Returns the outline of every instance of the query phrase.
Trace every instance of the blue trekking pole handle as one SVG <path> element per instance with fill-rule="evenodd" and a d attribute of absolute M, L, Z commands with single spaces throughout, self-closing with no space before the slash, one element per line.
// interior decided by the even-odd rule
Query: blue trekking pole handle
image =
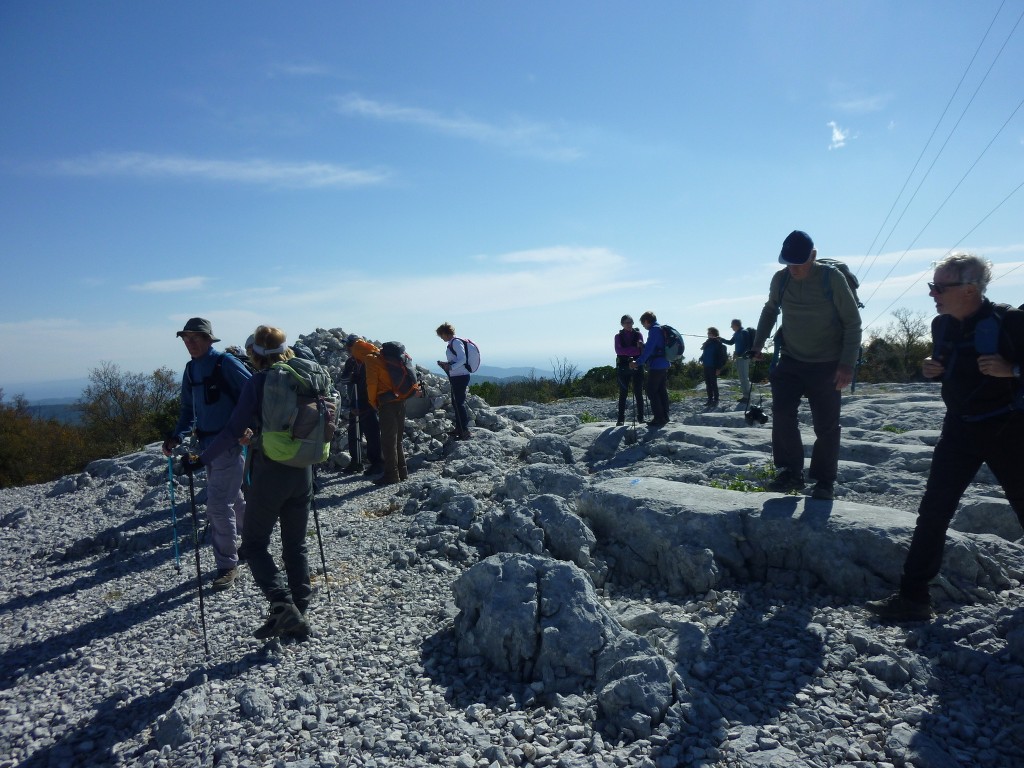
<path fill-rule="evenodd" d="M 174 545 L 175 565 L 176 569 L 180 572 L 181 568 L 178 540 L 178 536 L 176 520 L 176 510 L 174 490 L 173 461 L 173 457 L 167 456 L 168 464 L 169 490 L 172 516 L 173 541 Z"/>

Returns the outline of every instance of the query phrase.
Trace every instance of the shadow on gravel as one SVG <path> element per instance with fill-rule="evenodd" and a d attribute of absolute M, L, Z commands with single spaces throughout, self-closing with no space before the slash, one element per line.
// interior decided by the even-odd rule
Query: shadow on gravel
<path fill-rule="evenodd" d="M 20 643 L 15 639 L 0 656 L 0 690 L 10 689 L 15 686 L 19 678 L 28 675 L 37 675 L 64 668 L 78 661 L 78 656 L 70 652 L 77 648 L 87 646 L 97 639 L 120 633 L 161 614 L 168 612 L 194 597 L 196 585 L 194 580 L 183 579 L 182 583 L 171 589 L 160 592 L 142 602 L 125 605 L 121 610 L 108 612 L 67 632 L 42 640 Z"/>
<path fill-rule="evenodd" d="M 996 617 L 991 624 L 978 620 L 965 624 L 953 616 L 922 626 L 916 639 L 921 645 L 914 650 L 930 659 L 934 683 L 932 689 L 937 696 L 936 706 L 929 710 L 898 745 L 898 749 L 906 749 L 905 759 L 917 765 L 1019 765 L 1024 751 L 1024 727 L 1019 722 L 1002 730 L 984 745 L 979 744 L 979 736 L 995 713 L 1005 712 L 1007 721 L 1015 720 L 1011 712 L 1024 713 L 1024 667 L 1005 649 L 992 653 L 959 645 L 968 633 L 990 634 L 993 638 L 1024 631 L 1024 607 Z"/>
<path fill-rule="evenodd" d="M 115 695 L 99 703 L 92 718 L 73 729 L 67 731 L 53 744 L 37 751 L 19 764 L 19 768 L 46 768 L 57 765 L 122 765 L 136 761 L 148 750 L 156 747 L 151 743 L 140 747 L 135 754 L 115 753 L 114 748 L 117 744 L 131 739 L 155 722 L 159 716 L 171 709 L 182 693 L 194 687 L 206 685 L 208 681 L 217 680 L 223 681 L 238 677 L 249 669 L 266 662 L 270 657 L 269 647 L 265 646 L 238 659 L 222 661 L 213 666 L 196 669 L 183 679 L 151 693 L 126 701 L 123 696 Z M 90 743 L 89 750 L 83 754 L 81 745 L 86 742 Z"/>
<path fill-rule="evenodd" d="M 810 684 L 825 655 L 824 639 L 808 627 L 814 611 L 809 605 L 791 604 L 772 596 L 744 596 L 732 618 L 707 634 L 712 648 L 703 664 L 679 668 L 687 687 L 686 698 L 692 706 L 702 734 L 698 738 L 681 734 L 653 752 L 651 758 L 656 762 L 659 755 L 668 755 L 679 743 L 687 750 L 714 754 L 721 746 L 724 735 L 711 724 L 720 718 L 753 726 L 770 723 L 792 707 L 795 697 Z"/>
<path fill-rule="evenodd" d="M 52 570 L 47 576 L 53 580 L 60 580 L 80 571 L 91 571 L 67 583 L 16 597 L 0 605 L 0 611 L 14 611 L 24 608 L 32 607 L 94 587 L 113 578 L 117 578 L 133 573 L 149 573 L 154 569 L 163 567 L 174 559 L 173 546 L 173 529 L 168 518 L 166 526 L 150 534 L 152 541 L 148 543 L 149 549 L 144 555 L 137 551 L 123 556 L 115 549 L 90 564 L 81 564 Z M 185 559 L 193 544 L 193 534 L 190 520 L 187 531 L 180 530 L 181 522 L 179 518 L 179 550 L 182 561 L 182 569 L 186 567 Z M 153 543 L 158 543 L 159 548 L 152 547 Z"/>
<path fill-rule="evenodd" d="M 424 638 L 420 656 L 425 675 L 437 684 L 444 687 L 446 701 L 455 708 L 465 709 L 474 704 L 480 704 L 497 709 L 508 709 L 508 696 L 513 698 L 519 707 L 525 706 L 528 701 L 522 690 L 517 691 L 515 683 L 503 675 L 496 674 L 484 665 L 467 669 L 462 666 L 457 655 L 457 639 L 453 628 L 446 628 Z"/>

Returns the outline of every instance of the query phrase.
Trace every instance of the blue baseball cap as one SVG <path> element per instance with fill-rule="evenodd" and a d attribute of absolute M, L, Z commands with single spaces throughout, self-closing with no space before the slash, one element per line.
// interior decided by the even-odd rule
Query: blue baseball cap
<path fill-rule="evenodd" d="M 778 259 L 779 263 L 790 265 L 802 265 L 808 261 L 814 248 L 814 243 L 806 232 L 795 230 L 785 238 Z"/>

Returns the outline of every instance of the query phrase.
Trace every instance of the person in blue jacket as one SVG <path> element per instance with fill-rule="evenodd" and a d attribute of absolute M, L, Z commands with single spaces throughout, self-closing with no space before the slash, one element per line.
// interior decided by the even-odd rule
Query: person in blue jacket
<path fill-rule="evenodd" d="M 733 319 L 730 324 L 734 335 L 729 339 L 722 339 L 723 343 L 734 347 L 734 360 L 740 384 L 741 394 L 739 401 L 740 405 L 749 403 L 750 391 L 749 369 L 750 365 L 749 353 L 751 349 L 751 344 L 753 340 L 743 327 L 741 320 Z"/>
<path fill-rule="evenodd" d="M 228 422 L 243 387 L 251 374 L 237 357 L 215 350 L 212 345 L 220 340 L 213 335 L 211 321 L 196 317 L 190 319 L 176 335 L 182 339 L 191 358 L 185 369 L 182 380 L 179 419 L 172 432 L 163 443 L 163 454 L 169 456 L 187 434 L 192 433 L 198 438 L 200 450 L 205 450 Z M 241 535 L 245 511 L 245 500 L 241 490 L 244 466 L 242 447 L 236 443 L 207 466 L 208 485 L 206 511 L 211 524 L 211 539 L 218 571 L 212 586 L 214 590 L 226 590 L 232 586 L 237 576 L 238 556 L 236 537 Z"/>
<path fill-rule="evenodd" d="M 630 368 L 636 369 L 646 364 L 648 370 L 646 389 L 651 408 L 653 419 L 647 424 L 653 428 L 663 427 L 669 420 L 669 403 L 667 381 L 670 363 L 665 354 L 665 344 L 661 327 L 654 312 L 646 311 L 640 316 L 640 322 L 648 333 L 643 352 L 636 360 L 630 363 Z"/>
<path fill-rule="evenodd" d="M 718 377 L 727 359 L 727 352 L 721 339 L 717 328 L 710 326 L 707 330 L 707 339 L 703 344 L 700 359 L 704 372 L 708 408 L 716 408 L 719 403 L 719 394 Z"/>

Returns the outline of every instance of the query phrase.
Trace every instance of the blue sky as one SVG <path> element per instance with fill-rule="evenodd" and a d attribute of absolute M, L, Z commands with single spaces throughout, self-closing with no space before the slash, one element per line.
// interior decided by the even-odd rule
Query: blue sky
<path fill-rule="evenodd" d="M 551 360 L 566 360 L 583 370 L 610 362 L 619 316 L 649 310 L 687 334 L 758 318 L 782 239 L 795 227 L 811 233 L 821 257 L 845 258 L 862 277 L 868 332 L 884 329 L 896 307 L 931 313 L 925 286 L 931 262 L 953 248 L 984 253 L 997 264 L 993 299 L 1022 303 L 1024 287 L 1024 175 L 1024 1 L 852 2 L 334 2 L 330 3 L 60 2 L 8 0 L 0 10 L 0 246 L 5 286 L 0 325 L 8 349 L 0 383 L 9 397 L 37 381 L 81 378 L 105 360 L 132 371 L 183 367 L 187 354 L 175 334 L 191 315 L 205 316 L 225 343 L 239 343 L 261 322 L 281 326 L 293 337 L 321 327 L 404 341 L 416 360 L 429 365 L 444 350 L 433 329 L 445 319 L 480 344 L 486 365 L 551 367 Z"/>

